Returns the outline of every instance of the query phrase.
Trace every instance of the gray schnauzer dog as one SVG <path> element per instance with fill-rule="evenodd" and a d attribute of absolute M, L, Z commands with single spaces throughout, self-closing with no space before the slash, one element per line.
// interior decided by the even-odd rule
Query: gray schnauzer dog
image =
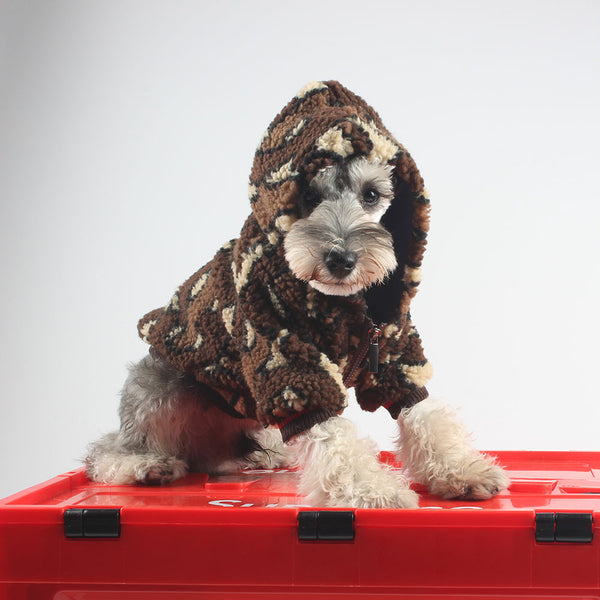
<path fill-rule="evenodd" d="M 256 152 L 250 178 L 249 195 L 252 211 L 237 238 L 224 245 L 211 260 L 180 286 L 166 306 L 150 312 L 138 324 L 139 335 L 150 345 L 150 355 L 132 367 L 121 397 L 121 428 L 92 444 L 85 464 L 92 480 L 115 484 L 172 482 L 189 472 L 226 473 L 250 467 L 299 466 L 299 491 L 309 503 L 323 506 L 416 508 L 419 502 L 405 475 L 446 498 L 488 499 L 508 485 L 508 478 L 494 460 L 474 449 L 465 430 L 452 411 L 429 398 L 425 385 L 433 373 L 410 315 L 410 303 L 417 290 L 428 228 L 429 198 L 413 158 L 385 127 L 377 113 L 364 101 L 336 81 L 308 83 L 269 124 Z M 358 405 L 371 412 L 383 406 L 399 424 L 398 453 L 403 472 L 380 463 L 374 443 L 359 437 L 353 423 L 340 416 L 346 406 L 349 388 L 354 388 Z"/>
<path fill-rule="evenodd" d="M 416 507 L 419 499 L 401 473 L 379 463 L 373 442 L 359 438 L 353 425 L 334 412 L 306 427 L 284 443 L 278 428 L 264 426 L 264 418 L 243 418 L 224 409 L 216 391 L 191 374 L 176 367 L 160 353 L 154 353 L 132 366 L 123 390 L 120 409 L 121 427 L 92 445 L 86 463 L 91 479 L 114 484 L 171 482 L 191 471 L 226 473 L 246 468 L 271 468 L 287 465 L 301 465 L 300 490 L 315 505 L 366 507 Z M 299 217 L 284 234 L 284 252 L 290 271 L 299 282 L 308 282 L 309 296 L 318 293 L 330 297 L 351 297 L 385 281 L 399 266 L 392 235 L 380 222 L 394 199 L 393 166 L 361 157 L 335 163 L 317 172 L 298 200 Z M 403 408 L 397 417 L 400 433 L 399 456 L 408 475 L 442 496 L 487 499 L 507 485 L 507 477 L 494 461 L 474 450 L 464 429 L 450 410 L 430 400 L 426 399 Z M 274 349 L 269 360 L 275 364 L 272 373 L 285 361 L 283 344 Z M 246 340 L 255 335 L 255 330 L 246 324 Z M 287 387 L 289 398 L 294 400 L 294 392 Z M 408 372 L 417 373 L 421 365 Z M 290 335 L 287 329 L 280 339 Z M 274 307 L 279 300 L 273 295 Z"/>

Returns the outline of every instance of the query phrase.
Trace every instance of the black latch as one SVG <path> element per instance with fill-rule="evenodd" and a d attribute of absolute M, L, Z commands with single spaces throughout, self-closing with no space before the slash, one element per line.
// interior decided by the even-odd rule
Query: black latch
<path fill-rule="evenodd" d="M 549 543 L 555 541 L 555 513 L 538 513 L 535 518 L 536 524 L 536 541 L 539 542 Z"/>
<path fill-rule="evenodd" d="M 536 542 L 583 543 L 591 543 L 593 539 L 593 518 L 591 513 L 538 513 L 536 516 Z"/>
<path fill-rule="evenodd" d="M 355 536 L 354 525 L 354 513 L 351 511 L 301 511 L 298 515 L 298 538 L 302 541 L 353 541 Z"/>
<path fill-rule="evenodd" d="M 64 529 L 66 538 L 120 538 L 120 509 L 67 509 L 64 514 Z"/>

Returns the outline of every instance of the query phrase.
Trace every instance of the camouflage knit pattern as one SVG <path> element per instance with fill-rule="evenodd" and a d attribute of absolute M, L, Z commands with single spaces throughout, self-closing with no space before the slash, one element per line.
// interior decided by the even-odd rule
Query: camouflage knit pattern
<path fill-rule="evenodd" d="M 138 324 L 140 336 L 152 346 L 152 351 L 217 392 L 230 412 L 269 424 L 312 423 L 342 411 L 346 405 L 348 385 L 355 385 L 359 402 L 368 411 L 385 405 L 392 414 L 426 396 L 424 386 L 432 371 L 423 354 L 420 339 L 410 320 L 409 307 L 420 280 L 420 269 L 428 231 L 429 204 L 419 171 L 410 155 L 389 133 L 374 110 L 338 82 L 315 82 L 302 89 L 270 124 L 257 149 L 250 178 L 249 193 L 252 211 L 238 238 L 222 246 L 213 259 L 182 284 L 166 306 L 148 313 Z M 346 298 L 325 296 L 294 276 L 284 257 L 283 238 L 298 217 L 298 193 L 321 168 L 357 156 L 364 156 L 370 161 L 393 164 L 395 173 L 408 187 L 413 208 L 410 244 L 401 273 L 402 289 L 390 320 L 382 329 L 379 374 L 367 374 L 363 368 L 349 382 L 346 370 L 355 357 L 370 325 L 367 302 L 362 292 Z"/>

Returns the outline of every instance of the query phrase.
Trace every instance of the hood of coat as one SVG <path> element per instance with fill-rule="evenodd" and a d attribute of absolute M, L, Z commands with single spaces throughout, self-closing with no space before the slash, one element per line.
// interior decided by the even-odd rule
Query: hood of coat
<path fill-rule="evenodd" d="M 384 126 L 377 112 L 362 99 L 335 81 L 312 82 L 300 90 L 269 125 L 257 148 L 250 177 L 249 194 L 254 218 L 271 247 L 268 254 L 282 259 L 284 236 L 299 217 L 299 196 L 318 171 L 328 166 L 360 156 L 371 162 L 393 166 L 394 198 L 380 223 L 392 234 L 398 267 L 383 283 L 374 285 L 363 293 L 368 315 L 376 324 L 399 322 L 408 315 L 410 302 L 417 290 L 429 223 L 429 201 L 422 178 L 412 157 Z"/>

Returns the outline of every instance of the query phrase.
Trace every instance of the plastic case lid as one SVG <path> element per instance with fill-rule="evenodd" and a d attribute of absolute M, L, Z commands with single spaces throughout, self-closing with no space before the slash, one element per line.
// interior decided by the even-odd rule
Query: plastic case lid
<path fill-rule="evenodd" d="M 310 593 L 316 589 L 326 589 L 331 595 L 362 590 L 366 595 L 428 593 L 435 588 L 435 597 L 469 593 L 475 598 L 537 594 L 587 594 L 600 599 L 600 546 L 597 527 L 600 511 L 600 453 L 562 452 L 491 452 L 507 470 L 513 484 L 508 491 L 484 502 L 446 501 L 414 486 L 421 494 L 420 508 L 414 510 L 370 509 L 330 510 L 309 506 L 297 492 L 298 473 L 288 469 L 245 471 L 235 475 L 212 477 L 196 473 L 165 487 L 99 485 L 89 482 L 83 470 L 73 471 L 0 501 L 0 587 L 36 584 L 66 590 L 82 585 L 87 590 L 116 585 L 157 592 L 165 586 L 188 586 L 186 593 L 200 589 L 226 595 L 242 589 L 261 594 Z M 391 454 L 382 453 L 381 460 L 398 469 Z"/>

